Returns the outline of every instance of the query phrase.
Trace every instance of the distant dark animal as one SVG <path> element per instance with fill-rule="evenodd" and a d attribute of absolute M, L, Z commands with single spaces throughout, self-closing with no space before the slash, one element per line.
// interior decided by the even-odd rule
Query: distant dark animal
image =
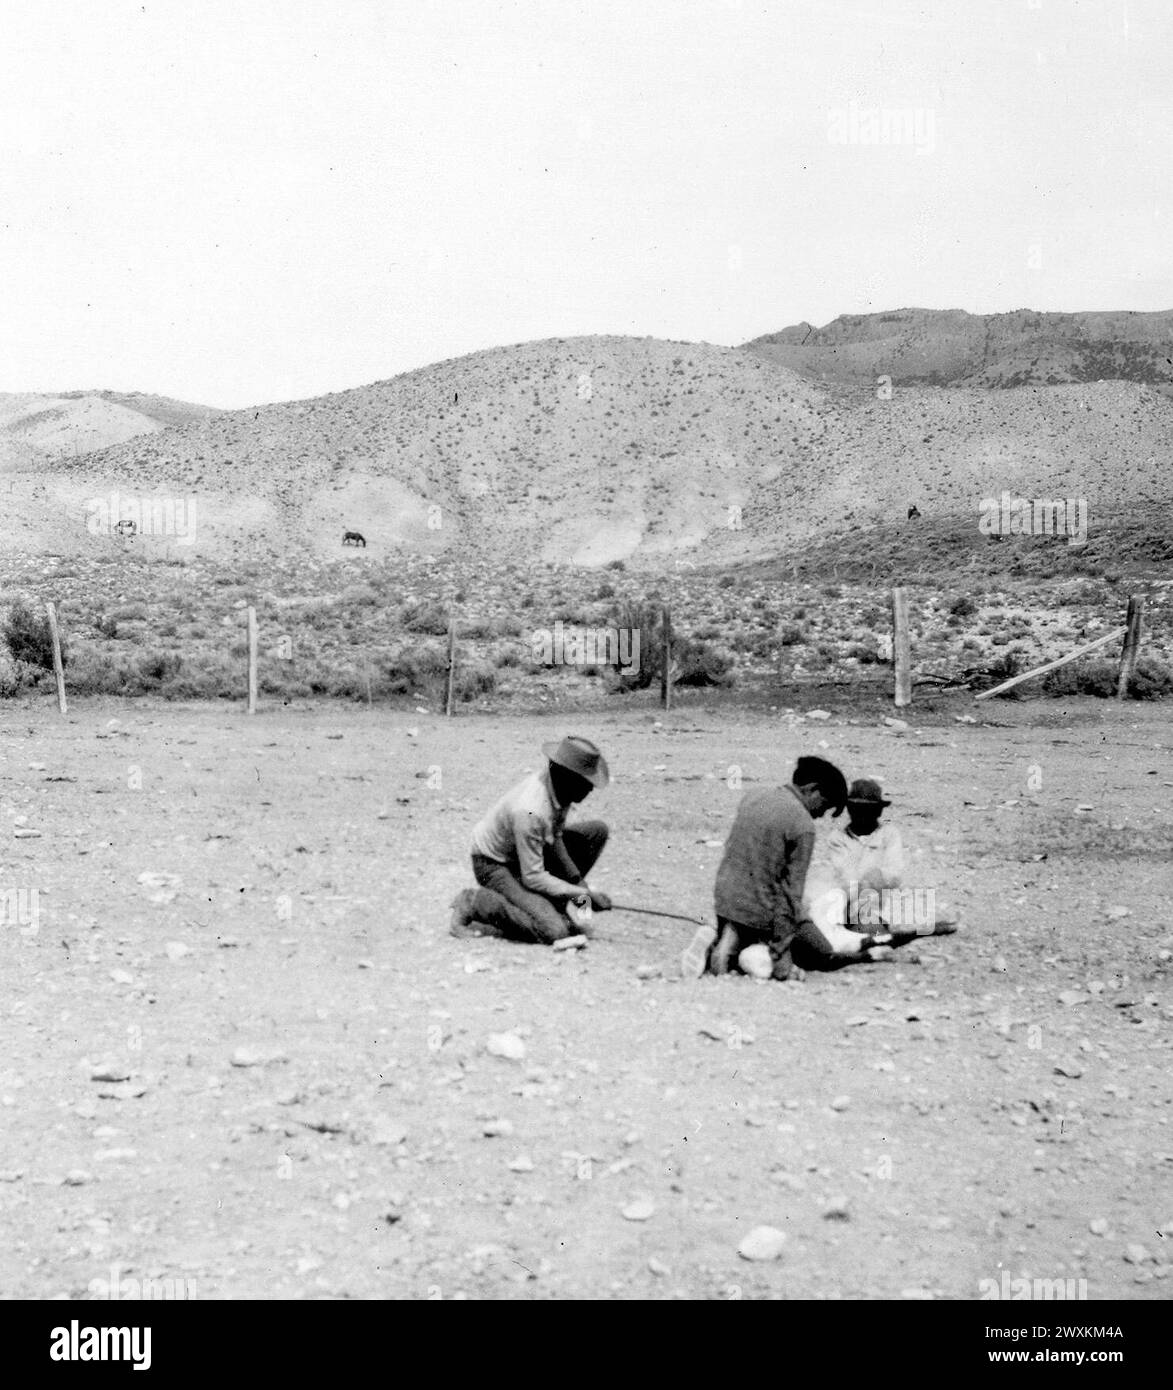
<path fill-rule="evenodd" d="M 362 534 L 355 531 L 345 530 L 342 545 L 353 545 L 366 547 L 366 542 Z"/>
<path fill-rule="evenodd" d="M 135 536 L 137 532 L 137 527 L 136 522 L 132 519 L 121 519 L 115 525 L 113 529 L 116 534 L 120 536 Z"/>
<path fill-rule="evenodd" d="M 908 519 L 918 519 L 922 516 L 919 510 L 915 503 L 909 506 L 907 514 Z"/>

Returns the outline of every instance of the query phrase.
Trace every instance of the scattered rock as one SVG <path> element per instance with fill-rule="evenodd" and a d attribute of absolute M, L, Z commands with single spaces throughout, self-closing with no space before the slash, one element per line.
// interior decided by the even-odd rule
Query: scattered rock
<path fill-rule="evenodd" d="M 830 1103 L 830 1108 L 835 1111 L 841 1112 L 849 1108 L 851 1101 L 851 1097 L 847 1095 L 841 1095 L 834 1098 Z"/>
<path fill-rule="evenodd" d="M 518 1173 L 528 1173 L 534 1171 L 535 1166 L 531 1158 L 528 1155 L 522 1154 L 516 1157 L 508 1163 L 509 1170 Z"/>
<path fill-rule="evenodd" d="M 642 964 L 637 967 L 635 972 L 637 979 L 646 980 L 656 978 L 662 975 L 662 968 L 656 965 Z"/>
<path fill-rule="evenodd" d="M 909 724 L 904 720 L 892 717 L 885 717 L 883 721 L 885 726 L 898 732 L 905 731 L 909 728 Z"/>
<path fill-rule="evenodd" d="M 406 1128 L 400 1123 L 381 1117 L 375 1124 L 371 1136 L 371 1141 L 374 1145 L 395 1147 L 406 1141 L 407 1133 Z"/>
<path fill-rule="evenodd" d="M 627 1204 L 622 1210 L 623 1219 L 634 1222 L 641 1222 L 649 1220 L 655 1212 L 655 1206 L 651 1198 L 638 1198 Z"/>
<path fill-rule="evenodd" d="M 80 1186 L 88 1184 L 93 1180 L 91 1174 L 85 1170 L 79 1169 L 73 1169 L 68 1172 L 62 1180 L 62 1185 L 73 1186 Z"/>
<path fill-rule="evenodd" d="M 507 1137 L 513 1134 L 514 1128 L 513 1122 L 505 1118 L 497 1118 L 485 1122 L 482 1129 L 483 1135 L 488 1138 L 501 1137 Z"/>
<path fill-rule="evenodd" d="M 553 942 L 553 950 L 559 952 L 584 949 L 588 946 L 588 937 L 578 934 L 574 934 Z"/>
<path fill-rule="evenodd" d="M 1078 990 L 1063 990 L 1058 996 L 1058 1002 L 1070 1007 L 1086 1003 L 1089 999 L 1089 996 L 1083 992 Z"/>
<path fill-rule="evenodd" d="M 822 1211 L 822 1219 L 830 1221 L 849 1221 L 851 1217 L 849 1206 L 849 1199 L 845 1196 L 839 1196 L 831 1199 Z"/>
<path fill-rule="evenodd" d="M 1132 910 L 1126 906 L 1120 905 L 1114 905 L 1107 908 L 1105 912 L 1106 919 L 1110 921 L 1120 920 L 1132 915 Z"/>
<path fill-rule="evenodd" d="M 764 1225 L 753 1228 L 743 1239 L 738 1247 L 738 1254 L 746 1260 L 762 1262 L 775 1260 L 780 1257 L 787 1238 L 784 1232 L 776 1228 Z"/>
<path fill-rule="evenodd" d="M 1077 1063 L 1071 1062 L 1063 1062 L 1055 1065 L 1054 1070 L 1055 1074 L 1072 1079 L 1077 1079 L 1083 1075 L 1083 1069 Z"/>
<path fill-rule="evenodd" d="M 486 1049 L 490 1055 L 516 1061 L 522 1060 L 526 1055 L 526 1047 L 524 1041 L 515 1033 L 508 1032 L 489 1035 L 486 1044 Z"/>
<path fill-rule="evenodd" d="M 1095 1218 L 1089 1222 L 1089 1231 L 1093 1234 L 1099 1236 L 1106 1236 L 1110 1228 L 1109 1222 L 1103 1218 Z"/>
<path fill-rule="evenodd" d="M 1008 970 L 1008 964 L 1004 956 L 999 955 L 994 958 L 991 969 L 997 973 L 1006 973 Z"/>
<path fill-rule="evenodd" d="M 649 1272 L 658 1277 L 665 1277 L 670 1276 L 671 1272 L 670 1267 L 653 1255 L 648 1259 L 647 1266 Z"/>
<path fill-rule="evenodd" d="M 832 717 L 831 712 L 819 709 L 808 711 L 805 717 L 810 720 L 814 720 L 818 721 L 827 720 Z"/>
<path fill-rule="evenodd" d="M 122 1082 L 129 1079 L 130 1072 L 124 1068 L 115 1064 L 107 1063 L 97 1067 L 91 1072 L 90 1079 L 99 1082 Z"/>
<path fill-rule="evenodd" d="M 177 961 L 191 953 L 191 948 L 182 942 L 173 942 L 166 943 L 165 949 L 167 957 L 173 961 Z"/>
<path fill-rule="evenodd" d="M 1123 1258 L 1127 1262 L 1133 1264 L 1144 1264 L 1152 1258 L 1147 1249 L 1139 1243 L 1130 1243 L 1126 1248 Z"/>

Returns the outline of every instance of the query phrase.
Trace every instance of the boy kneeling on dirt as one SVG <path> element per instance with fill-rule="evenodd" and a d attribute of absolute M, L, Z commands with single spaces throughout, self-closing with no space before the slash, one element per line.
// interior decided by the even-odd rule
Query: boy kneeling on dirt
<path fill-rule="evenodd" d="M 681 959 L 684 975 L 723 974 L 740 965 L 748 973 L 780 980 L 790 979 L 799 952 L 816 960 L 831 950 L 804 910 L 803 893 L 815 840 L 814 821 L 832 808 L 838 817 L 847 801 L 847 783 L 837 766 L 819 757 L 799 757 L 790 784 L 783 787 L 749 791 L 742 797 L 714 886 L 718 929 L 701 927 Z M 768 953 L 768 960 L 760 969 L 755 959 Z"/>
<path fill-rule="evenodd" d="M 589 888 L 586 879 L 608 841 L 608 827 L 600 820 L 579 821 L 573 828 L 565 825 L 570 806 L 583 802 L 593 789 L 608 785 L 609 768 L 597 745 L 582 737 L 569 736 L 541 746 L 548 765 L 519 782 L 492 807 L 472 831 L 472 868 L 479 888 L 462 890 L 453 901 L 452 934 L 459 937 L 494 936 L 549 945 L 583 929 L 566 914 L 569 905 L 606 912 L 612 905 L 608 894 Z"/>

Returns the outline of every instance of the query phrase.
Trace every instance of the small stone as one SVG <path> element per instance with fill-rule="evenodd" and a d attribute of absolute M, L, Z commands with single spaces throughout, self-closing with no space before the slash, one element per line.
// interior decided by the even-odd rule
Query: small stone
<path fill-rule="evenodd" d="M 834 1098 L 830 1104 L 830 1108 L 835 1111 L 840 1112 L 845 1111 L 851 1104 L 851 1097 L 847 1095 L 841 1095 Z"/>
<path fill-rule="evenodd" d="M 531 1158 L 528 1155 L 522 1154 L 514 1158 L 508 1165 L 509 1170 L 518 1173 L 528 1173 L 534 1171 L 535 1166 Z"/>
<path fill-rule="evenodd" d="M 622 1210 L 622 1215 L 626 1220 L 634 1222 L 641 1222 L 649 1220 L 655 1212 L 655 1206 L 652 1200 L 648 1198 L 637 1198 L 625 1206 Z"/>
<path fill-rule="evenodd" d="M 122 969 L 115 969 L 110 971 L 110 977 L 113 982 L 124 985 L 131 985 L 135 982 L 132 974 Z"/>
<path fill-rule="evenodd" d="M 1144 1264 L 1152 1258 L 1145 1246 L 1138 1243 L 1130 1243 L 1126 1248 L 1123 1258 L 1127 1262 L 1134 1264 Z"/>
<path fill-rule="evenodd" d="M 743 1239 L 738 1247 L 738 1254 L 746 1260 L 763 1262 L 777 1259 L 781 1254 L 787 1238 L 785 1233 L 779 1229 L 764 1225 L 753 1228 Z"/>
<path fill-rule="evenodd" d="M 72 1186 L 80 1186 L 85 1185 L 92 1181 L 92 1175 L 85 1170 L 77 1169 L 73 1169 L 68 1172 L 62 1180 L 63 1185 Z"/>
<path fill-rule="evenodd" d="M 191 953 L 191 948 L 182 942 L 173 942 L 166 943 L 165 951 L 168 958 L 173 961 L 177 961 Z"/>
<path fill-rule="evenodd" d="M 1105 1218 L 1097 1218 L 1089 1221 L 1089 1231 L 1093 1234 L 1101 1237 L 1107 1235 L 1110 1228 L 1109 1223 Z"/>
<path fill-rule="evenodd" d="M 486 1049 L 490 1055 L 516 1061 L 522 1060 L 526 1054 L 526 1047 L 524 1042 L 517 1034 L 508 1032 L 489 1035 L 486 1044 Z"/>
<path fill-rule="evenodd" d="M 245 1048 L 237 1048 L 230 1057 L 230 1065 L 239 1068 L 249 1068 L 264 1065 L 266 1059 L 263 1054 L 254 1050 Z"/>
<path fill-rule="evenodd" d="M 406 1140 L 407 1134 L 406 1128 L 400 1123 L 385 1118 L 381 1118 L 375 1123 L 371 1137 L 371 1141 L 374 1145 L 395 1147 L 401 1144 Z"/>
<path fill-rule="evenodd" d="M 905 731 L 909 728 L 909 724 L 905 721 L 894 717 L 886 717 L 883 721 L 885 726 L 898 732 Z"/>
<path fill-rule="evenodd" d="M 1058 996 L 1058 1002 L 1070 1007 L 1082 1004 L 1088 1002 L 1089 996 L 1083 992 L 1078 990 L 1063 990 Z"/>
<path fill-rule="evenodd" d="M 1055 1074 L 1072 1079 L 1077 1079 L 1083 1075 L 1083 1069 L 1077 1063 L 1071 1062 L 1063 1062 L 1055 1065 L 1054 1070 Z"/>
<path fill-rule="evenodd" d="M 553 942 L 553 950 L 559 952 L 585 949 L 588 945 L 588 937 L 576 933 Z"/>
<path fill-rule="evenodd" d="M 822 1220 L 848 1222 L 851 1218 L 849 1207 L 849 1199 L 845 1196 L 838 1196 L 830 1200 L 823 1210 Z"/>
<path fill-rule="evenodd" d="M 656 1257 L 652 1256 L 648 1258 L 647 1267 L 649 1272 L 658 1277 L 666 1277 L 670 1275 L 671 1271 L 670 1267 Z"/>
<path fill-rule="evenodd" d="M 656 978 L 662 974 L 661 966 L 645 964 L 637 966 L 635 973 L 638 979 L 645 980 Z"/>
<path fill-rule="evenodd" d="M 1004 956 L 999 955 L 994 958 L 991 969 L 997 973 L 1006 973 L 1008 970 L 1008 964 Z"/>
<path fill-rule="evenodd" d="M 130 1072 L 124 1068 L 115 1064 L 107 1063 L 96 1067 L 91 1073 L 90 1079 L 99 1082 L 122 1082 L 129 1079 Z"/>
<path fill-rule="evenodd" d="M 806 715 L 807 719 L 819 721 L 827 720 L 832 717 L 831 712 L 819 709 L 808 711 Z"/>
<path fill-rule="evenodd" d="M 1132 910 L 1126 906 L 1120 905 L 1114 905 L 1107 908 L 1105 912 L 1106 919 L 1110 921 L 1120 920 L 1132 915 Z"/>
<path fill-rule="evenodd" d="M 482 1132 L 484 1136 L 489 1138 L 500 1137 L 507 1137 L 513 1134 L 515 1125 L 507 1118 L 499 1118 L 487 1121 L 483 1126 Z"/>

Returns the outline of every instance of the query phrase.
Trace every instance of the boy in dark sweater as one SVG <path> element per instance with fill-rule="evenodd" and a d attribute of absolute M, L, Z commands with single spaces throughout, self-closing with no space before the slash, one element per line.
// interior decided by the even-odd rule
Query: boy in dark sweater
<path fill-rule="evenodd" d="M 768 947 L 774 980 L 789 979 L 792 969 L 791 950 L 794 940 L 816 935 L 803 909 L 803 890 L 815 840 L 814 820 L 832 809 L 837 817 L 845 806 L 848 786 L 840 770 L 822 757 L 799 757 L 790 784 L 782 787 L 748 791 L 741 800 L 717 875 L 715 890 L 716 931 L 710 926 L 702 927 L 684 954 L 682 964 L 685 975 L 700 976 L 707 969 L 715 974 L 727 974 L 744 948 L 760 942 Z"/>

